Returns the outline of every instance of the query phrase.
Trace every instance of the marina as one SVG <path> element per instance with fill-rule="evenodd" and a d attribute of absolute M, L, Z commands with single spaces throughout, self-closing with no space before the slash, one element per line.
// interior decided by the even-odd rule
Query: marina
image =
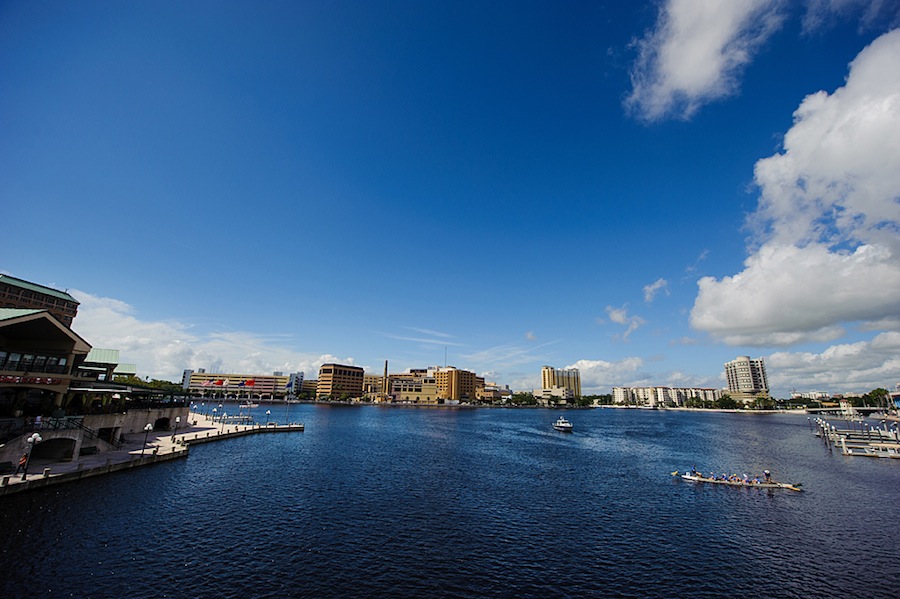
<path fill-rule="evenodd" d="M 900 459 L 900 431 L 896 422 L 890 422 L 886 420 L 871 422 L 855 417 L 829 421 L 820 417 L 813 419 L 808 419 L 811 427 L 815 426 L 815 435 L 822 438 L 825 444 L 830 450 L 836 449 L 844 455 L 851 456 Z"/>

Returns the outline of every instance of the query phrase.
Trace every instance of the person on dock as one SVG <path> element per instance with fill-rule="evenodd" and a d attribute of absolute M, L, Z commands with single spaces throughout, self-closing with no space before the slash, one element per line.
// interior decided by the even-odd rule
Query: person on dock
<path fill-rule="evenodd" d="M 28 458 L 28 453 L 23 453 L 18 462 L 17 470 L 16 468 L 14 475 L 17 475 L 19 472 L 24 470 L 27 464 Z"/>
<path fill-rule="evenodd" d="M 771 475 L 770 471 L 766 469 L 763 474 L 764 474 L 766 484 L 771 482 Z"/>

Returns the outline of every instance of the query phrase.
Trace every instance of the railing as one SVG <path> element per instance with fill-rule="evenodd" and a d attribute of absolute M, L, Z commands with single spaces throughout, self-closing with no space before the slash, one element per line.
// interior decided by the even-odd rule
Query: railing
<path fill-rule="evenodd" d="M 54 374 L 68 374 L 68 365 L 52 365 L 46 364 L 24 363 L 21 361 L 14 361 L 8 360 L 4 362 L 0 362 L 0 371 L 15 372 L 43 373 Z"/>

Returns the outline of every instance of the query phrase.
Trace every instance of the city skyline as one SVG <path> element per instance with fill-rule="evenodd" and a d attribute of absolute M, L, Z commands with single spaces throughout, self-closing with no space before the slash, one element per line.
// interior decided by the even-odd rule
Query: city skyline
<path fill-rule="evenodd" d="M 0 272 L 71 293 L 81 304 L 72 329 L 96 347 L 115 348 L 144 375 L 176 381 L 184 369 L 315 374 L 322 363 L 347 363 L 377 374 L 386 359 L 399 371 L 448 363 L 519 390 L 540 387 L 541 365 L 579 369 L 584 394 L 609 393 L 613 386 L 725 387 L 723 364 L 744 355 L 765 359 L 772 396 L 798 391 L 863 392 L 900 383 L 900 175 L 900 7 L 856 1 L 705 3 L 672 0 L 656 3 L 385 3 L 208 4 L 5 3 L 0 10 L 0 161 L 5 230 Z"/>

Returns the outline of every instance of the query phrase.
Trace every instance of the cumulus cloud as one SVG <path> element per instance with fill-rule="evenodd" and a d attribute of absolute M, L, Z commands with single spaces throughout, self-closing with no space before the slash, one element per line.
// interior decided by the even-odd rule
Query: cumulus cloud
<path fill-rule="evenodd" d="M 643 286 L 644 300 L 648 303 L 652 303 L 656 295 L 661 292 L 662 292 L 669 296 L 668 283 L 664 278 L 660 278 L 653 282 L 653 283 Z"/>
<path fill-rule="evenodd" d="M 581 359 L 565 368 L 577 368 L 580 372 L 583 394 L 610 393 L 612 387 L 621 386 L 639 387 L 645 386 L 701 387 L 710 388 L 721 387 L 721 380 L 714 378 L 692 375 L 678 371 L 663 373 L 645 370 L 645 361 L 639 357 L 628 357 L 615 362 Z"/>
<path fill-rule="evenodd" d="M 743 0 L 739 2 L 724 2 L 717 0 L 669 0 L 662 4 L 656 26 L 637 42 L 638 57 L 631 73 L 632 91 L 625 101 L 626 109 L 640 119 L 655 121 L 672 116 L 687 120 L 703 105 L 734 94 L 738 88 L 738 78 L 757 50 L 782 23 L 782 0 Z"/>
<path fill-rule="evenodd" d="M 626 341 L 630 334 L 638 328 L 647 322 L 639 316 L 628 316 L 627 304 L 619 308 L 611 306 L 606 307 L 607 316 L 611 322 L 626 326 L 626 330 L 622 335 L 622 339 Z"/>
<path fill-rule="evenodd" d="M 795 123 L 784 138 L 783 152 L 757 162 L 754 179 L 762 192 L 757 209 L 747 222 L 759 242 L 745 262 L 743 272 L 720 279 L 702 277 L 691 317 L 692 326 L 733 344 L 784 345 L 808 341 L 831 341 L 843 334 L 843 323 L 855 322 L 889 324 L 900 314 L 900 167 L 900 68 L 900 30 L 879 37 L 853 60 L 846 84 L 831 94 L 819 92 L 806 97 L 795 113 Z"/>
<path fill-rule="evenodd" d="M 94 347 L 119 349 L 122 363 L 136 363 L 139 376 L 180 382 L 184 368 L 205 368 L 210 371 L 245 373 L 303 372 L 308 376 L 317 376 L 319 365 L 330 362 L 354 363 L 352 358 L 341 359 L 330 355 L 312 355 L 296 352 L 279 344 L 277 339 L 270 339 L 247 332 L 220 332 L 203 335 L 195 333 L 188 325 L 175 321 L 144 321 L 137 317 L 132 306 L 117 299 L 100 297 L 74 289 L 71 293 L 80 303 L 78 315 L 73 323 L 73 329 Z"/>
<path fill-rule="evenodd" d="M 850 392 L 866 392 L 879 387 L 893 388 L 900 380 L 900 332 L 886 332 L 878 335 L 870 341 L 833 345 L 821 353 L 799 352 L 776 352 L 766 358 L 767 372 L 772 389 L 795 389 L 803 391 Z"/>

